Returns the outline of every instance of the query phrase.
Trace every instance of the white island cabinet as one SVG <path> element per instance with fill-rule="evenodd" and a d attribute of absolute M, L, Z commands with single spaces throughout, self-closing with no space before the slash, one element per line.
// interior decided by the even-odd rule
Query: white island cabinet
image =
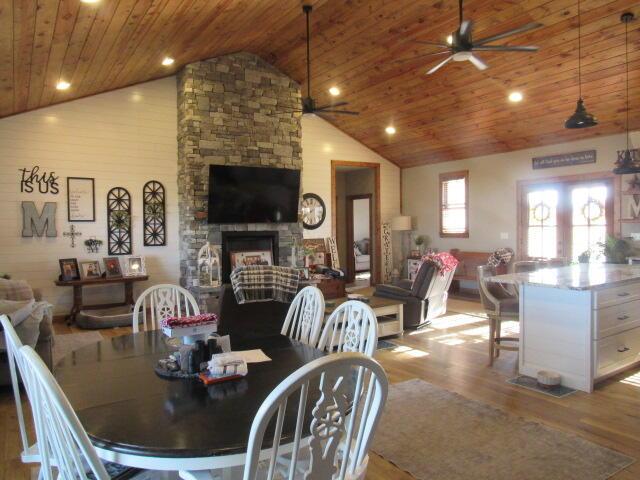
<path fill-rule="evenodd" d="M 517 285 L 520 299 L 520 340 L 519 369 L 521 374 L 536 377 L 539 370 L 550 370 L 561 374 L 563 385 L 587 392 L 593 391 L 594 384 L 611 375 L 640 363 L 640 265 L 585 264 L 518 274 L 497 275 L 487 280 Z"/>

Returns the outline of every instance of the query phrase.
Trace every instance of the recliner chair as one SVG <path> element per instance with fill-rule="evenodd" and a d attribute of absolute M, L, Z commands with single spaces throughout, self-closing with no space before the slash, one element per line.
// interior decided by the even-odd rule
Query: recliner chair
<path fill-rule="evenodd" d="M 419 269 L 414 281 L 406 280 L 401 280 L 391 285 L 382 284 L 376 286 L 375 296 L 399 300 L 404 302 L 404 328 L 417 328 L 430 323 L 432 319 L 446 313 L 448 291 L 455 273 L 455 269 L 441 275 L 433 263 L 424 262 Z"/>

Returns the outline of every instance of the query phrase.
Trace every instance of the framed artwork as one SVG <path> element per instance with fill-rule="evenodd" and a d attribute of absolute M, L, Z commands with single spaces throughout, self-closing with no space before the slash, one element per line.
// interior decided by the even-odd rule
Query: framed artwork
<path fill-rule="evenodd" d="M 122 271 L 119 259 L 118 257 L 105 257 L 103 260 L 104 265 L 104 269 L 106 273 L 106 277 L 109 278 L 122 277 Z"/>
<path fill-rule="evenodd" d="M 330 259 L 332 264 L 331 263 L 331 268 L 336 269 L 341 269 L 339 258 L 338 250 L 336 241 L 335 237 L 326 237 L 326 244 L 328 253 L 330 253 L 331 257 Z"/>
<path fill-rule="evenodd" d="M 66 281 L 80 280 L 80 272 L 76 258 L 70 258 L 66 259 L 59 259 L 59 262 L 61 274 L 61 280 Z"/>
<path fill-rule="evenodd" d="M 261 251 L 244 251 L 232 252 L 230 253 L 231 267 L 232 270 L 241 266 L 264 265 L 273 265 L 272 251 L 267 250 Z"/>
<path fill-rule="evenodd" d="M 80 262 L 81 277 L 84 280 L 98 279 L 101 278 L 101 272 L 100 265 L 99 261 L 93 260 L 95 261 L 86 261 Z"/>
<path fill-rule="evenodd" d="M 68 217 L 68 222 L 95 222 L 95 183 L 93 178 L 73 177 L 67 177 L 67 195 Z"/>
<path fill-rule="evenodd" d="M 312 250 L 318 252 L 326 252 L 325 238 L 310 239 L 304 238 L 302 241 L 303 248 L 307 250 Z"/>
<path fill-rule="evenodd" d="M 308 267 L 316 265 L 326 265 L 326 256 L 325 252 L 316 252 L 305 255 L 305 266 Z"/>
<path fill-rule="evenodd" d="M 125 276 L 141 276 L 146 275 L 146 267 L 144 257 L 140 256 L 130 256 L 125 259 Z"/>

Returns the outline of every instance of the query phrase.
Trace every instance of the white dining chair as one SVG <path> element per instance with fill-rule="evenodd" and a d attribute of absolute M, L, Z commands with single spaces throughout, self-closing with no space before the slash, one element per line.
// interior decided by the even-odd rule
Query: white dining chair
<path fill-rule="evenodd" d="M 28 377 L 29 390 L 28 394 L 38 437 L 41 466 L 39 478 L 44 480 L 63 479 L 86 479 L 109 480 L 110 478 L 73 409 L 51 373 L 35 351 L 29 346 L 22 346 L 19 351 L 23 366 L 22 377 Z M 88 472 L 92 472 L 92 478 Z"/>
<path fill-rule="evenodd" d="M 377 361 L 362 353 L 346 352 L 319 358 L 300 368 L 280 383 L 263 402 L 252 423 L 242 480 L 249 480 L 282 478 L 295 479 L 361 480 L 365 478 L 368 462 L 368 451 L 386 401 L 388 390 L 388 381 L 384 371 Z M 180 477 L 187 480 L 201 480 L 219 478 L 239 478 L 235 472 L 180 471 Z M 295 421 L 294 436 L 283 443 L 282 435 L 285 421 Z M 264 447 L 264 438 L 269 426 L 274 435 L 269 445 Z M 319 400 L 308 402 L 310 396 Z M 321 393 L 313 395 L 317 389 Z"/>
<path fill-rule="evenodd" d="M 307 286 L 298 293 L 291 304 L 287 313 L 281 332 L 281 334 L 311 346 L 316 347 L 324 316 L 325 303 L 321 290 L 314 286 Z"/>
<path fill-rule="evenodd" d="M 372 357 L 376 351 L 378 338 L 377 327 L 377 318 L 370 306 L 363 302 L 355 300 L 350 300 L 338 306 L 325 323 L 322 334 L 318 343 L 318 348 L 330 352 L 359 352 Z"/>
<path fill-rule="evenodd" d="M 138 333 L 140 320 L 142 320 L 143 330 L 152 330 L 159 329 L 162 320 L 172 317 L 199 315 L 200 311 L 196 301 L 192 294 L 184 288 L 176 285 L 166 284 L 159 284 L 146 289 L 138 298 L 135 304 L 133 312 L 132 324 L 134 333 Z"/>
<path fill-rule="evenodd" d="M 31 443 L 28 436 L 20 392 L 18 376 L 18 372 L 20 373 L 27 396 L 29 395 L 27 381 L 23 372 L 22 358 L 19 353 L 19 349 L 23 346 L 9 318 L 5 315 L 0 315 L 0 323 L 4 331 L 7 360 L 9 365 L 10 374 L 16 407 L 19 430 L 22 446 L 22 450 L 20 455 L 22 463 L 40 463 L 40 456 L 38 450 L 37 442 Z"/>

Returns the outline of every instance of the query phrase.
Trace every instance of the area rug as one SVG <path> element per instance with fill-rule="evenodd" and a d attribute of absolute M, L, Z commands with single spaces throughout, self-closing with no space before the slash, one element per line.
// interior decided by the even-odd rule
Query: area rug
<path fill-rule="evenodd" d="M 56 335 L 54 340 L 53 355 L 53 364 L 55 365 L 66 356 L 74 351 L 86 346 L 103 340 L 103 336 L 97 331 L 89 331 L 91 332 L 72 333 L 70 334 Z"/>
<path fill-rule="evenodd" d="M 431 480 L 509 480 L 517 479 L 538 480 L 560 479 L 567 480 L 605 480 L 635 461 L 631 458 L 583 439 L 504 412 L 485 404 L 467 399 L 457 394 L 432 385 L 421 380 L 414 379 L 390 386 L 388 401 L 374 440 L 372 450 L 418 479 Z"/>

